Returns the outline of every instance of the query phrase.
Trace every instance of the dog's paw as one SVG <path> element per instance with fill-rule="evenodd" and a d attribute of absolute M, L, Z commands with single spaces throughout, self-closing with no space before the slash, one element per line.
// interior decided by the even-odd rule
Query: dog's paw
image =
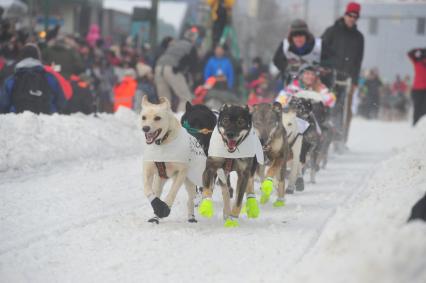
<path fill-rule="evenodd" d="M 214 212 L 213 202 L 210 198 L 206 198 L 202 200 L 198 208 L 199 212 L 203 217 L 210 218 L 213 216 Z"/>
<path fill-rule="evenodd" d="M 261 185 L 261 191 L 262 193 L 260 202 L 263 204 L 267 203 L 268 202 L 273 190 L 273 182 L 272 178 L 268 178 L 264 180 Z"/>
<path fill-rule="evenodd" d="M 158 220 L 160 220 L 159 217 L 155 216 L 151 218 L 147 221 L 150 223 L 157 224 L 159 224 L 160 221 Z"/>
<path fill-rule="evenodd" d="M 228 217 L 225 222 L 224 225 L 224 227 L 228 228 L 232 228 L 240 226 L 239 225 L 237 218 L 232 217 Z"/>
<path fill-rule="evenodd" d="M 161 218 L 163 218 L 169 216 L 171 210 L 170 209 L 167 204 L 158 198 L 156 196 L 151 202 L 155 215 L 156 215 Z"/>
<path fill-rule="evenodd" d="M 279 207 L 283 207 L 285 206 L 285 202 L 286 201 L 277 199 L 273 204 L 273 206 L 277 208 Z"/>
<path fill-rule="evenodd" d="M 189 223 L 197 223 L 198 222 L 195 217 L 194 215 L 193 215 L 189 217 L 188 220 Z"/>
<path fill-rule="evenodd" d="M 286 190 L 286 193 L 289 194 L 293 194 L 296 188 L 295 185 L 289 185 Z"/>
<path fill-rule="evenodd" d="M 257 218 L 259 215 L 260 211 L 257 200 L 256 199 L 254 195 L 253 197 L 249 197 L 248 196 L 247 201 L 245 206 L 247 215 L 250 218 Z"/>
<path fill-rule="evenodd" d="M 298 177 L 295 184 L 297 192 L 298 191 L 303 191 L 304 189 L 304 181 L 303 177 Z"/>

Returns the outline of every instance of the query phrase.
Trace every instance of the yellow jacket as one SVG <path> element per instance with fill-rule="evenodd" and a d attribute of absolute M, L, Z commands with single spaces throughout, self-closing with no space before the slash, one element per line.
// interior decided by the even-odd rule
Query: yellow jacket
<path fill-rule="evenodd" d="M 220 0 L 206 0 L 208 5 L 211 7 L 211 16 L 214 22 L 215 21 L 216 21 L 218 17 L 217 15 L 217 11 L 219 4 Z M 235 0 L 224 0 L 224 4 L 229 13 L 235 2 Z"/>

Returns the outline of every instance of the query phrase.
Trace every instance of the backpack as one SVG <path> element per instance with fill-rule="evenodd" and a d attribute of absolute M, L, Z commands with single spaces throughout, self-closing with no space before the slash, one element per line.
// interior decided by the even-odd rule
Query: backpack
<path fill-rule="evenodd" d="M 68 114 L 80 112 L 84 114 L 90 114 L 94 112 L 94 98 L 92 92 L 88 86 L 82 86 L 82 82 L 78 81 L 71 80 L 71 83 L 73 94 L 72 98 L 68 102 L 64 110 L 64 114 Z"/>
<path fill-rule="evenodd" d="M 44 69 L 38 67 L 36 68 L 25 68 L 18 70 L 14 77 L 15 79 L 12 90 L 12 105 L 14 105 L 16 113 L 20 113 L 24 111 L 30 111 L 38 114 L 42 113 L 47 114 L 51 114 L 51 102 L 54 94 L 48 82 Z"/>

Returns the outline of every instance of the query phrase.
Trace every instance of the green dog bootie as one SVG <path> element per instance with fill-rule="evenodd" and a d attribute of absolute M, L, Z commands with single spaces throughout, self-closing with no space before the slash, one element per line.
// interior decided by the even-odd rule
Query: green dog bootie
<path fill-rule="evenodd" d="M 259 216 L 260 210 L 258 204 L 258 203 L 254 194 L 250 194 L 249 196 L 248 194 L 247 201 L 245 207 L 246 212 L 248 217 L 251 218 L 256 218 Z"/>
<path fill-rule="evenodd" d="M 232 217 L 228 217 L 225 222 L 224 225 L 224 227 L 228 228 L 232 228 L 240 226 L 239 225 L 239 224 L 237 220 L 237 218 Z"/>
<path fill-rule="evenodd" d="M 198 208 L 200 215 L 204 216 L 202 217 L 210 218 L 213 216 L 214 212 L 213 202 L 212 199 L 208 198 L 206 198 L 202 200 Z"/>
<path fill-rule="evenodd" d="M 261 185 L 261 191 L 262 193 L 260 202 L 262 203 L 260 204 L 264 204 L 268 202 L 273 190 L 273 180 L 272 178 L 268 178 L 264 180 Z"/>
<path fill-rule="evenodd" d="M 274 208 L 275 206 L 276 208 L 285 206 L 285 200 L 283 199 L 277 199 L 273 204 Z"/>

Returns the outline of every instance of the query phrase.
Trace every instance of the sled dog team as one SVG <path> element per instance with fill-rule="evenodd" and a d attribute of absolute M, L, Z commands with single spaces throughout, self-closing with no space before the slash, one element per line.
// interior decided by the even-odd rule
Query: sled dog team
<path fill-rule="evenodd" d="M 197 222 L 195 215 L 195 200 L 198 193 L 203 197 L 198 205 L 199 214 L 210 219 L 214 213 L 214 205 L 212 195 L 216 184 L 221 188 L 223 200 L 223 215 L 226 227 L 238 227 L 238 218 L 242 210 L 247 214 L 248 218 L 258 218 L 260 210 L 255 192 L 254 181 L 257 176 L 261 181 L 261 192 L 260 203 L 264 204 L 268 202 L 275 188 L 277 196 L 273 203 L 274 208 L 285 206 L 285 194 L 304 190 L 302 171 L 305 167 L 311 170 L 311 182 L 315 182 L 315 173 L 319 168 L 320 161 L 325 164 L 330 139 L 320 137 L 316 123 L 309 118 L 314 106 L 310 100 L 301 98 L 292 100 L 284 113 L 280 103 L 254 105 L 250 110 L 248 106 L 230 105 L 223 105 L 217 115 L 206 106 L 186 104 L 186 110 L 180 121 L 171 110 L 169 101 L 162 96 L 157 104 L 151 104 L 145 95 L 142 102 L 141 127 L 145 137 L 143 157 L 143 177 L 144 193 L 151 203 L 155 215 L 147 221 L 158 224 L 162 218 L 169 216 L 178 191 L 183 184 L 188 192 L 187 208 L 188 222 Z M 238 178 L 235 190 L 231 187 L 230 174 L 234 170 Z M 168 178 L 172 180 L 171 187 L 165 195 L 161 193 Z M 286 185 L 287 168 L 289 170 L 287 187 Z"/>

